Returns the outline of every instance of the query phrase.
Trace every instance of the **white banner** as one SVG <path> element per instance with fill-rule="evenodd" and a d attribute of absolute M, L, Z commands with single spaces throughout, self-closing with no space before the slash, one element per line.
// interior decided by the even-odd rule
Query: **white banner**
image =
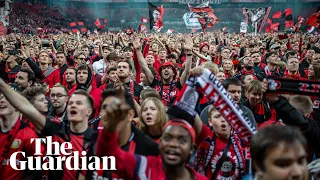
<path fill-rule="evenodd" d="M 190 12 L 186 13 L 183 16 L 184 21 L 187 28 L 188 29 L 201 29 L 201 25 L 197 18 L 196 19 L 196 15 L 194 13 Z"/>
<path fill-rule="evenodd" d="M 247 33 L 247 24 L 245 22 L 241 22 L 240 27 L 240 33 Z"/>

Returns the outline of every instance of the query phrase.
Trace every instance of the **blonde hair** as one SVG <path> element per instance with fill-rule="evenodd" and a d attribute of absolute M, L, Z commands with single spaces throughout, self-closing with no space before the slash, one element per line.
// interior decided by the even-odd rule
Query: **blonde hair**
<path fill-rule="evenodd" d="M 205 62 L 204 64 L 203 62 L 203 67 L 209 69 L 213 74 L 217 74 L 219 72 L 219 68 L 218 67 L 215 63 L 209 62 Z"/>
<path fill-rule="evenodd" d="M 144 134 L 148 134 L 148 128 L 144 121 L 143 120 L 142 113 L 145 106 L 148 101 L 152 101 L 155 105 L 158 111 L 156 116 L 155 125 L 157 129 L 159 128 L 161 132 L 164 126 L 168 121 L 168 117 L 166 113 L 165 107 L 162 102 L 162 101 L 155 97 L 149 97 L 143 101 L 141 105 L 141 109 L 139 113 L 139 120 L 140 118 L 139 125 L 140 129 Z"/>
<path fill-rule="evenodd" d="M 229 75 L 233 76 L 235 74 L 234 70 L 234 66 L 232 60 L 228 59 L 227 59 L 223 61 L 222 60 L 221 68 L 222 66 L 222 70 L 223 68 L 224 63 L 228 61 L 231 62 L 231 66 L 232 65 L 230 73 L 232 73 Z"/>

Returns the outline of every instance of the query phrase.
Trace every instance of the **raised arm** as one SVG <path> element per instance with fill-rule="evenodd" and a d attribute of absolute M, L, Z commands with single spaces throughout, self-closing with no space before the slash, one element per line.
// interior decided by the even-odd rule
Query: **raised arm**
<path fill-rule="evenodd" d="M 184 48 L 186 52 L 186 61 L 184 65 L 184 70 L 180 78 L 180 84 L 183 85 L 186 81 L 186 80 L 189 76 L 190 71 L 192 63 L 192 52 L 193 44 L 192 40 L 188 40 L 184 46 Z"/>
<path fill-rule="evenodd" d="M 118 171 L 114 172 L 120 175 L 126 179 L 133 179 L 134 175 L 134 171 L 136 168 L 136 157 L 134 154 L 124 151 L 119 147 L 118 140 L 117 126 L 121 123 L 130 123 L 128 119 L 127 115 L 130 109 L 130 107 L 121 100 L 117 98 L 113 104 L 109 105 L 101 111 L 105 111 L 104 115 L 101 118 L 104 129 L 100 132 L 97 140 L 97 144 L 96 155 L 100 157 L 105 156 L 114 156 L 116 160 L 116 167 Z"/>
<path fill-rule="evenodd" d="M 7 84 L 1 79 L 0 80 L 0 89 L 6 98 L 10 103 L 10 104 L 23 114 L 28 120 L 32 122 L 35 127 L 36 127 L 38 131 L 42 131 L 45 126 L 46 122 L 46 117 L 39 112 L 27 99 L 20 94 L 14 90 Z"/>
<path fill-rule="evenodd" d="M 154 78 L 154 76 L 149 68 L 147 63 L 141 51 L 142 50 L 142 46 L 138 39 L 134 39 L 133 44 L 133 46 L 136 52 L 139 63 L 141 67 L 145 73 L 148 83 L 151 84 L 153 82 Z"/>

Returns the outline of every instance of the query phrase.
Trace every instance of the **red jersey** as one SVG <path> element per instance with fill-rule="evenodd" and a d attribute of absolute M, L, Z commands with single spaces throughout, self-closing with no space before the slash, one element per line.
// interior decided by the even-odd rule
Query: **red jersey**
<path fill-rule="evenodd" d="M 136 179 L 140 180 L 144 179 L 155 180 L 166 180 L 167 178 L 165 172 L 163 171 L 163 167 L 162 160 L 160 156 L 149 156 L 135 155 L 131 153 L 124 151 L 118 147 L 118 133 L 109 133 L 106 131 L 102 131 L 99 135 L 97 142 L 97 156 L 113 156 L 117 159 L 116 163 L 117 167 L 116 174 L 121 175 L 125 179 Z M 209 179 L 201 175 L 196 172 L 191 168 L 187 166 L 189 170 L 193 175 L 195 180 L 207 180 Z"/>
<path fill-rule="evenodd" d="M 98 88 L 95 86 L 91 85 L 91 90 L 89 94 L 90 94 L 94 101 L 94 108 L 95 112 L 94 117 L 100 116 L 99 115 L 99 113 L 101 101 L 101 96 L 102 90 Z M 76 85 L 75 87 L 71 89 L 68 93 L 69 97 L 70 97 L 71 94 L 75 91 L 76 91 L 77 87 Z"/>
<path fill-rule="evenodd" d="M 45 78 L 41 81 L 44 82 L 50 87 L 48 88 L 52 88 L 55 84 L 60 83 L 60 74 L 59 70 L 55 69 L 52 69 L 50 73 L 46 73 L 47 70 L 43 70 L 42 73 L 43 71 L 43 75 Z M 48 67 L 51 68 L 53 67 Z M 50 71 L 49 69 L 48 71 Z"/>
<path fill-rule="evenodd" d="M 74 133 L 70 131 L 70 127 L 60 121 L 60 120 L 52 118 L 53 119 L 47 117 L 45 126 L 42 132 L 43 136 L 52 136 L 52 141 L 55 142 L 59 142 L 60 145 L 64 142 L 70 142 L 72 145 L 72 151 L 78 151 L 80 152 L 80 156 L 83 157 L 81 153 L 82 151 L 86 151 L 88 149 L 89 145 L 91 142 L 95 132 L 90 128 L 88 127 L 86 131 L 82 133 Z M 63 171 L 55 171 L 49 172 L 49 177 L 53 179 L 74 180 L 76 180 L 77 175 L 79 175 L 81 171 L 73 170 L 68 170 L 63 163 L 62 168 L 63 166 Z M 80 160 L 79 165 L 81 168 L 81 162 Z"/>
<path fill-rule="evenodd" d="M 17 131 L 14 136 L 14 138 L 8 138 L 12 132 L 2 133 L 4 132 L 0 131 L 0 149 L 2 154 L 5 150 L 5 146 L 8 139 L 12 139 L 10 142 L 12 141 L 9 151 L 5 152 L 5 156 L 0 169 L 0 179 L 7 180 L 32 179 L 41 179 L 43 173 L 38 171 L 22 170 L 17 170 L 13 169 L 10 165 L 10 158 L 12 154 L 18 151 L 25 152 L 25 157 L 22 156 L 22 154 L 18 154 L 16 158 L 17 160 L 16 162 L 17 168 L 20 168 L 20 161 L 27 161 L 27 157 L 34 156 L 35 152 L 35 146 L 34 142 L 30 143 L 31 138 L 38 138 L 36 132 L 29 128 L 27 123 L 23 122 L 19 117 L 15 125 L 11 130 L 11 131 Z M 44 155 L 44 149 L 42 145 L 42 151 Z M 17 128 L 16 130 L 13 128 Z"/>
<path fill-rule="evenodd" d="M 171 106 L 177 96 L 179 92 L 181 87 L 180 82 L 180 81 L 175 82 L 171 82 L 171 84 L 164 84 L 160 81 L 156 79 L 154 79 L 151 85 L 158 93 L 159 91 L 160 96 L 162 99 L 163 104 L 168 107 L 172 107 Z"/>
<path fill-rule="evenodd" d="M 196 157 L 194 161 L 194 168 L 201 174 L 206 175 L 206 177 L 210 177 L 212 179 L 227 179 L 240 180 L 244 174 L 244 170 L 245 164 L 244 166 L 245 159 L 243 154 L 244 150 L 241 146 L 238 137 L 234 133 L 228 140 L 224 140 L 216 136 L 214 132 L 210 128 L 203 124 L 201 133 L 198 138 L 196 143 L 198 148 L 196 153 Z M 216 170 L 217 165 L 222 157 L 224 153 L 225 148 L 227 148 L 226 157 L 222 163 L 221 168 Z M 216 171 L 215 177 L 211 177 L 213 176 L 215 171 Z"/>

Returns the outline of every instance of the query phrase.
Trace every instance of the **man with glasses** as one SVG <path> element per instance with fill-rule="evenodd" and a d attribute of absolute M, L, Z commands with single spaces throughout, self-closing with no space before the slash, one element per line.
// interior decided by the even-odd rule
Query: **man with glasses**
<path fill-rule="evenodd" d="M 78 54 L 75 58 L 75 68 L 76 68 L 81 65 L 84 64 L 86 64 L 86 59 L 87 59 L 85 54 L 81 52 L 81 53 Z"/>
<path fill-rule="evenodd" d="M 51 90 L 50 94 L 50 98 L 52 105 L 53 109 L 47 114 L 50 116 L 55 117 L 55 119 L 58 119 L 63 122 L 68 122 L 66 114 L 66 110 L 68 98 L 68 92 L 66 88 L 64 86 L 60 85 L 55 85 Z"/>

